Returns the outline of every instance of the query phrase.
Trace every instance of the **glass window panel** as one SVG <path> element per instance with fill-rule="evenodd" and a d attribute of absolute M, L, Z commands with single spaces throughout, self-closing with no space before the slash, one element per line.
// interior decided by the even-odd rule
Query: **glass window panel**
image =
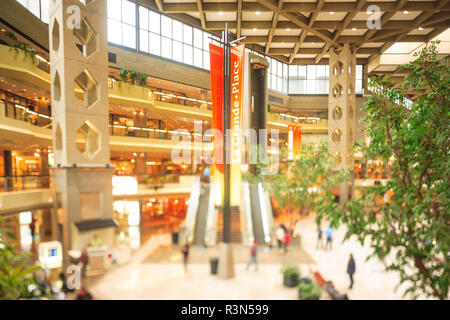
<path fill-rule="evenodd" d="M 357 65 L 356 68 L 356 79 L 362 79 L 363 77 L 363 70 L 362 65 Z"/>
<path fill-rule="evenodd" d="M 316 67 L 317 73 L 317 78 L 320 79 L 318 78 L 322 79 L 326 77 L 326 70 L 325 70 L 327 66 L 323 65 L 319 65 Z"/>
<path fill-rule="evenodd" d="M 121 13 L 122 15 L 121 7 L 121 0 L 108 0 L 107 2 L 107 6 L 108 18 L 114 19 L 117 20 L 121 20 Z"/>
<path fill-rule="evenodd" d="M 122 28 L 123 32 L 123 45 L 127 47 L 134 48 L 135 50 L 136 46 L 136 28 L 137 27 L 126 24 L 123 24 Z"/>
<path fill-rule="evenodd" d="M 149 11 L 149 25 L 150 31 L 154 32 L 155 33 L 160 34 L 161 20 L 160 22 L 161 17 L 160 14 L 157 13 L 152 11 Z"/>
<path fill-rule="evenodd" d="M 209 40 L 210 35 L 208 33 L 204 32 L 203 33 L 203 49 L 209 51 L 209 44 L 211 40 L 210 38 Z"/>
<path fill-rule="evenodd" d="M 300 66 L 298 66 L 298 77 L 301 79 L 306 79 L 306 66 L 304 65 Z"/>
<path fill-rule="evenodd" d="M 48 24 L 49 22 L 49 0 L 41 0 L 41 20 L 46 23 Z"/>
<path fill-rule="evenodd" d="M 193 55 L 194 61 L 194 66 L 201 68 L 202 68 L 202 50 L 197 48 L 194 48 L 194 57 Z"/>
<path fill-rule="evenodd" d="M 194 40 L 194 47 L 202 49 L 202 41 L 203 43 L 202 34 L 203 34 L 201 30 L 194 28 L 194 32 L 193 36 Z"/>
<path fill-rule="evenodd" d="M 183 51 L 183 61 L 184 63 L 192 65 L 193 63 L 192 61 L 193 47 L 189 45 L 184 44 Z"/>
<path fill-rule="evenodd" d="M 173 60 L 175 60 L 179 62 L 183 62 L 183 45 L 182 43 L 177 41 L 173 41 Z"/>
<path fill-rule="evenodd" d="M 282 79 L 281 77 L 277 77 L 277 89 L 278 91 L 282 91 Z"/>
<path fill-rule="evenodd" d="M 316 93 L 321 94 L 327 94 L 327 86 L 328 80 L 317 80 L 318 89 L 317 87 L 318 92 Z"/>
<path fill-rule="evenodd" d="M 168 17 L 164 16 L 161 16 L 161 34 L 166 37 L 172 38 L 172 19 Z"/>
<path fill-rule="evenodd" d="M 316 66 L 314 65 L 307 65 L 307 78 L 310 79 L 315 79 L 316 77 Z"/>
<path fill-rule="evenodd" d="M 151 54 L 160 55 L 161 55 L 161 38 L 158 34 L 150 33 L 149 44 L 149 50 Z"/>
<path fill-rule="evenodd" d="M 32 13 L 39 18 L 40 18 L 40 4 L 39 0 L 28 0 L 28 10 Z"/>
<path fill-rule="evenodd" d="M 289 78 L 292 79 L 297 78 L 297 74 L 298 66 L 294 65 L 289 65 Z"/>
<path fill-rule="evenodd" d="M 161 55 L 166 58 L 171 59 L 172 59 L 172 40 L 168 38 L 162 37 L 161 48 Z"/>
<path fill-rule="evenodd" d="M 299 81 L 291 79 L 289 81 L 289 86 L 288 91 L 290 94 L 294 94 L 298 93 L 298 88 L 297 90 L 298 82 Z"/>
<path fill-rule="evenodd" d="M 184 37 L 183 41 L 185 44 L 189 44 L 192 45 L 192 27 L 185 25 L 183 25 L 184 33 Z"/>
<path fill-rule="evenodd" d="M 147 31 L 141 30 L 140 31 L 140 44 L 139 42 L 140 47 L 139 49 L 144 52 L 149 52 L 149 34 Z"/>
<path fill-rule="evenodd" d="M 122 25 L 121 23 L 117 21 L 112 19 L 108 19 L 108 41 L 112 43 L 118 44 L 122 44 Z"/>
<path fill-rule="evenodd" d="M 210 59 L 209 52 L 207 51 L 203 51 L 203 66 L 204 68 L 209 70 L 210 68 Z"/>
<path fill-rule="evenodd" d="M 127 0 L 123 0 L 122 7 L 122 21 L 126 23 L 133 26 L 136 26 L 136 4 Z"/>
<path fill-rule="evenodd" d="M 174 20 L 173 21 L 173 39 L 182 42 L 183 40 L 183 25 L 181 22 Z"/>
<path fill-rule="evenodd" d="M 145 30 L 149 30 L 149 11 L 143 7 L 141 5 L 139 8 L 139 18 L 140 28 Z"/>

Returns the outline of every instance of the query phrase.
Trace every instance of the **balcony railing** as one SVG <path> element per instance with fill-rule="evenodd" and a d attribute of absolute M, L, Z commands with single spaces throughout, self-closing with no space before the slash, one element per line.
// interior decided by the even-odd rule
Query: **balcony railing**
<path fill-rule="evenodd" d="M 9 192 L 29 190 L 34 189 L 38 189 L 49 188 L 51 185 L 51 179 L 49 175 L 16 175 L 14 176 L 0 176 L 0 192 Z"/>
<path fill-rule="evenodd" d="M 32 110 L 20 104 L 3 99 L 0 99 L 0 103 L 1 102 L 5 105 L 5 116 L 16 120 L 20 120 L 28 123 L 34 125 L 41 127 L 51 127 L 52 121 L 51 116 L 39 113 Z"/>

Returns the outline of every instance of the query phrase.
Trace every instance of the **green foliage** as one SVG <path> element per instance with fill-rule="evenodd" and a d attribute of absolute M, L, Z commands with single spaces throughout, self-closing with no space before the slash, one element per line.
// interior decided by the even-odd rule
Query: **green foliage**
<path fill-rule="evenodd" d="M 147 81 L 148 75 L 145 73 L 138 73 L 138 78 L 137 85 L 139 86 L 146 87 L 147 85 Z"/>
<path fill-rule="evenodd" d="M 252 183 L 262 182 L 265 188 L 269 190 L 270 194 L 277 199 L 282 209 L 288 209 L 292 212 L 299 209 L 313 210 L 317 212 L 318 223 L 325 217 L 331 221 L 332 225 L 338 224 L 337 213 L 341 208 L 334 200 L 334 196 L 332 192 L 333 187 L 344 181 L 348 176 L 348 169 L 336 169 L 336 160 L 330 155 L 327 143 L 323 143 L 317 145 L 309 144 L 302 144 L 300 153 L 295 160 L 286 160 L 286 149 L 281 151 L 281 159 L 279 171 L 272 175 L 260 175 L 261 171 L 264 167 L 258 159 L 257 168 L 255 174 L 244 174 L 243 178 Z"/>
<path fill-rule="evenodd" d="M 404 66 L 410 70 L 403 83 L 398 89 L 392 89 L 388 77 L 371 79 L 371 87 L 379 88 L 364 104 L 366 114 L 365 121 L 370 144 L 359 147 L 366 159 L 380 159 L 386 167 L 389 162 L 392 166 L 392 177 L 386 184 L 370 188 L 362 196 L 355 198 L 346 204 L 346 210 L 342 211 L 341 219 L 348 227 L 346 238 L 356 236 L 362 244 L 368 240 L 373 250 L 371 257 L 386 258 L 388 269 L 400 273 L 400 283 L 407 285 L 406 292 L 417 298 L 420 294 L 441 299 L 448 298 L 449 276 L 450 212 L 450 85 L 449 58 L 438 59 L 435 42 L 416 54 L 416 60 Z M 374 197 L 388 193 L 393 193 L 391 201 L 382 205 L 378 210 L 380 214 L 375 217 L 367 213 L 367 207 L 374 204 Z M 416 90 L 424 88 L 426 93 L 417 99 L 412 106 L 403 104 L 403 96 L 412 88 Z"/>
<path fill-rule="evenodd" d="M 19 40 L 15 33 L 8 31 L 6 33 L 5 31 L 5 36 L 13 41 L 13 43 L 10 50 L 14 51 L 15 53 L 15 57 L 16 59 L 20 51 L 21 52 L 22 52 L 24 56 L 24 61 L 28 56 L 32 61 L 34 63 L 36 63 L 36 53 L 35 49 L 31 48 L 29 43 L 26 43 Z"/>
<path fill-rule="evenodd" d="M 302 282 L 297 286 L 299 298 L 303 300 L 319 300 L 321 296 L 321 288 L 315 282 L 311 281 L 312 282 Z"/>
<path fill-rule="evenodd" d="M 121 70 L 120 68 L 119 74 L 122 82 L 127 82 L 128 80 L 128 75 L 130 71 L 131 70 L 125 69 L 127 68 L 122 68 Z"/>
<path fill-rule="evenodd" d="M 284 265 L 281 270 L 281 272 L 283 275 L 283 276 L 287 278 L 291 278 L 296 276 L 300 277 L 300 271 L 297 265 Z"/>
<path fill-rule="evenodd" d="M 7 230 L 0 226 L 0 300 L 13 300 L 23 298 L 31 298 L 32 294 L 28 291 L 28 286 L 35 283 L 31 275 L 40 268 L 37 267 L 29 267 L 32 263 L 31 255 L 26 252 L 22 252 L 14 250 L 13 246 L 6 241 L 7 238 L 14 239 L 14 236 Z"/>
<path fill-rule="evenodd" d="M 131 83 L 136 85 L 139 77 L 139 73 L 137 71 L 133 70 L 131 70 L 129 74 L 129 76 Z"/>

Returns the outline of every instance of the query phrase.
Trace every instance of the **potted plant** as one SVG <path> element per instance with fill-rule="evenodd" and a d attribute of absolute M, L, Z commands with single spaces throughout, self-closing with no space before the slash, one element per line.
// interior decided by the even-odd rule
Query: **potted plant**
<path fill-rule="evenodd" d="M 138 72 L 134 70 L 131 70 L 130 73 L 130 82 L 135 85 L 137 84 L 139 76 Z"/>
<path fill-rule="evenodd" d="M 124 68 L 122 68 L 119 73 L 120 77 L 122 82 L 127 82 L 128 80 L 128 75 L 130 71 L 128 69 Z"/>
<path fill-rule="evenodd" d="M 299 299 L 304 300 L 319 300 L 321 296 L 321 288 L 315 282 L 311 281 L 310 282 L 302 281 L 297 287 Z"/>
<path fill-rule="evenodd" d="M 283 275 L 283 282 L 284 286 L 292 288 L 297 286 L 299 282 L 300 272 L 298 267 L 294 265 L 284 265 L 281 271 Z"/>
<path fill-rule="evenodd" d="M 145 73 L 138 73 L 138 86 L 146 87 L 147 85 L 147 79 L 148 75 Z"/>

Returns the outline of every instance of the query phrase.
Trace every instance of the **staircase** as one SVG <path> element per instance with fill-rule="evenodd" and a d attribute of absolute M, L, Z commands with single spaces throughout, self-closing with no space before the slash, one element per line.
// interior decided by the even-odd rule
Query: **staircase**
<path fill-rule="evenodd" d="M 242 235 L 240 218 L 240 214 L 239 210 L 232 210 L 231 215 L 231 242 L 234 243 L 241 243 L 242 241 Z M 217 232 L 217 241 L 222 243 L 223 239 L 223 216 L 222 212 L 219 211 L 218 215 Z"/>
<path fill-rule="evenodd" d="M 265 243 L 264 228 L 263 227 L 261 211 L 260 200 L 258 189 L 258 185 L 254 184 L 249 184 L 250 190 L 251 211 L 252 223 L 253 227 L 254 239 L 260 244 Z"/>
<path fill-rule="evenodd" d="M 196 219 L 193 244 L 196 245 L 204 246 L 205 240 L 207 221 L 209 202 L 210 187 L 207 186 L 203 188 L 205 190 L 204 194 L 200 196 L 197 212 Z"/>

